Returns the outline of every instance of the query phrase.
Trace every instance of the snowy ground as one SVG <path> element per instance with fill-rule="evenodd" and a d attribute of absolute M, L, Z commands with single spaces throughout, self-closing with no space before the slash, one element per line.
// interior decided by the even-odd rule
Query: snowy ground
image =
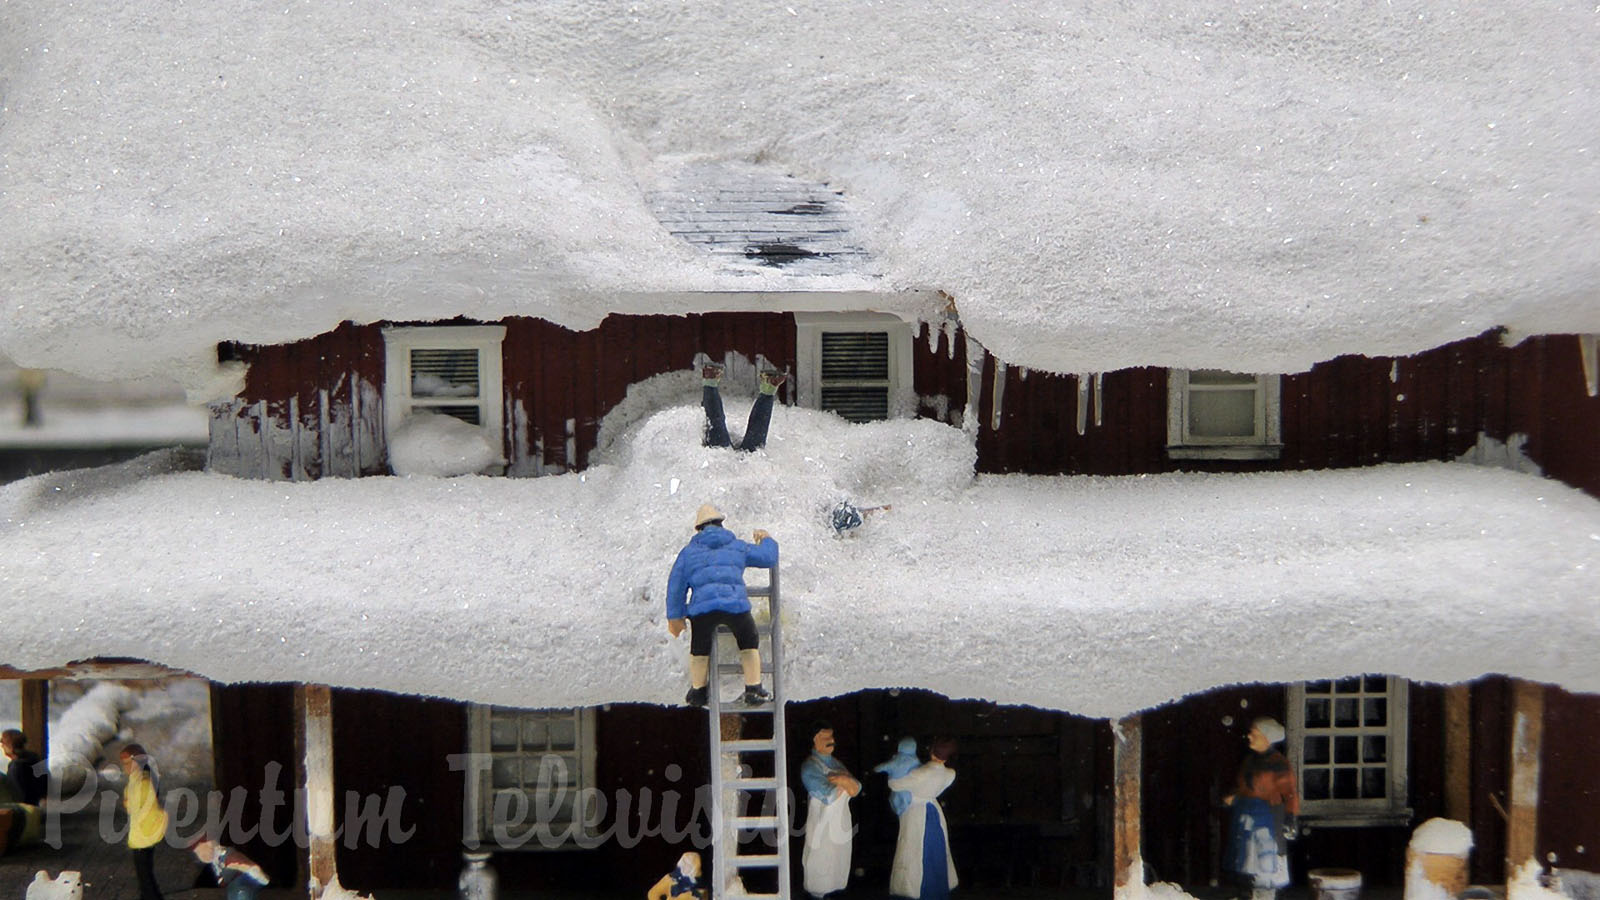
<path fill-rule="evenodd" d="M 926 419 L 852 425 L 828 414 L 779 406 L 768 451 L 750 455 L 698 447 L 701 411 L 680 405 L 644 418 L 614 442 L 608 460 L 582 474 L 533 479 L 411 477 L 268 484 L 183 470 L 183 454 L 157 454 L 123 466 L 31 478 L 0 490 L 0 583 L 16 638 L 6 663 L 32 668 L 95 655 L 147 658 L 223 681 L 294 679 L 520 705 L 553 706 L 680 699 L 686 642 L 669 638 L 662 622 L 665 575 L 700 503 L 716 502 L 739 534 L 763 526 L 781 541 L 790 698 L 800 699 L 870 687 L 907 686 L 1101 716 L 1118 715 L 1221 684 L 1253 680 L 1281 682 L 1373 671 L 1446 682 L 1498 671 L 1600 691 L 1593 603 L 1600 565 L 1600 502 L 1550 480 L 1458 464 L 1409 465 L 1317 473 L 1076 478 L 972 477 L 973 448 L 962 432 Z M 894 507 L 842 539 L 829 527 L 826 512 L 839 499 Z M 730 403 L 730 421 L 743 423 L 744 406 Z"/>

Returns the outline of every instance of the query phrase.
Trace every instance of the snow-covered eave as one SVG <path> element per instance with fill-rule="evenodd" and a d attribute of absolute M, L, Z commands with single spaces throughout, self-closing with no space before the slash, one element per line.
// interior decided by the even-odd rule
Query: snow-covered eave
<path fill-rule="evenodd" d="M 298 681 L 518 706 L 584 706 L 615 702 L 678 703 L 687 649 L 665 633 L 662 587 L 695 506 L 709 496 L 738 520 L 737 530 L 766 526 L 783 539 L 787 684 L 793 701 L 893 686 L 1112 718 L 1229 683 L 1284 683 L 1372 671 L 1447 684 L 1498 672 L 1587 692 L 1600 691 L 1594 573 L 1600 570 L 1600 502 L 1549 480 L 1455 464 L 1422 464 L 1329 472 L 1093 478 L 983 477 L 963 488 L 871 489 L 895 508 L 851 538 L 836 537 L 815 508 L 838 488 L 800 477 L 831 458 L 927 486 L 930 476 L 892 455 L 951 429 L 911 422 L 839 447 L 837 434 L 808 435 L 781 409 L 774 433 L 794 443 L 751 458 L 676 440 L 698 411 L 673 409 L 664 458 L 597 466 L 581 474 L 532 479 L 375 478 L 295 484 L 245 481 L 143 463 L 32 478 L 0 490 L 0 578 L 14 647 L 1 662 L 27 672 L 98 657 L 142 659 L 223 682 Z"/>

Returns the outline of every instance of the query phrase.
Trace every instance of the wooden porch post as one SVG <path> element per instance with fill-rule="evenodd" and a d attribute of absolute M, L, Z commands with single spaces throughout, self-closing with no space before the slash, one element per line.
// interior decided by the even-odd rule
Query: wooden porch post
<path fill-rule="evenodd" d="M 26 737 L 28 747 L 42 758 L 48 758 L 48 695 L 49 681 L 44 679 L 25 679 L 18 682 L 20 689 L 20 728 Z"/>
<path fill-rule="evenodd" d="M 300 685 L 295 688 L 295 704 L 297 711 L 297 752 L 301 768 L 307 833 L 306 880 L 309 900 L 320 900 L 331 885 L 337 884 L 332 724 L 331 715 L 331 689 L 323 685 Z"/>
<path fill-rule="evenodd" d="M 1444 793 L 1446 818 L 1471 825 L 1471 686 L 1463 684 L 1446 687 L 1444 715 L 1445 722 L 1444 771 L 1445 786 Z"/>
<path fill-rule="evenodd" d="M 1131 715 L 1113 724 L 1114 811 L 1113 818 L 1114 896 L 1121 897 L 1129 895 L 1136 885 L 1143 886 L 1143 870 L 1140 827 L 1141 821 L 1142 721 L 1140 715 Z"/>
<path fill-rule="evenodd" d="M 1510 800 L 1506 845 L 1506 872 L 1509 896 L 1518 869 L 1536 863 L 1538 794 L 1544 711 L 1544 686 L 1518 679 L 1512 683 L 1513 707 L 1511 747 Z"/>

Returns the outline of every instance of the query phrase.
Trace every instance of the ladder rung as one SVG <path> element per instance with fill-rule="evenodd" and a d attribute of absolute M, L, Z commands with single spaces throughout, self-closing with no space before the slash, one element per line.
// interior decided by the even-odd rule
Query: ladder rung
<path fill-rule="evenodd" d="M 739 893 L 727 892 L 720 895 L 725 900 L 781 900 L 781 895 L 774 893 Z"/>
<path fill-rule="evenodd" d="M 775 752 L 777 748 L 776 740 L 769 738 L 763 739 L 749 739 L 727 740 L 720 742 L 720 749 L 724 751 L 749 752 Z"/>
<path fill-rule="evenodd" d="M 754 816 L 752 817 L 734 817 L 732 821 L 735 829 L 764 830 L 776 829 L 780 827 L 780 822 L 777 816 Z"/>
<path fill-rule="evenodd" d="M 735 868 L 772 868 L 780 865 L 780 856 L 775 854 L 768 855 L 738 855 L 731 857 L 730 861 Z"/>
<path fill-rule="evenodd" d="M 743 668 L 741 664 L 735 663 L 722 663 L 717 666 L 717 670 L 719 674 L 742 674 Z M 772 674 L 772 669 L 770 664 L 764 663 L 760 671 L 764 674 Z"/>
<path fill-rule="evenodd" d="M 770 597 L 771 591 L 769 584 L 762 586 L 757 586 L 747 587 L 747 596 L 753 598 L 759 598 Z"/>
<path fill-rule="evenodd" d="M 775 790 L 779 786 L 776 777 L 755 777 L 751 778 L 737 778 L 725 779 L 723 785 L 738 790 L 754 791 L 767 790 Z"/>

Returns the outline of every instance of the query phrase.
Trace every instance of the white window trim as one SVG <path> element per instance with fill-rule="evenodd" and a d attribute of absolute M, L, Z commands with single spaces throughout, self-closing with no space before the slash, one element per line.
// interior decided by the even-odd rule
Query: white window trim
<path fill-rule="evenodd" d="M 384 391 L 386 436 L 392 436 L 404 420 L 411 403 L 410 351 L 414 349 L 477 349 L 479 353 L 479 395 L 477 402 L 481 409 L 480 426 L 493 447 L 500 447 L 504 440 L 503 431 L 502 347 L 506 329 L 498 325 L 477 326 L 424 326 L 390 327 L 383 330 L 385 345 L 385 370 Z"/>
<path fill-rule="evenodd" d="M 1388 676 L 1387 770 L 1389 778 L 1388 796 L 1384 798 L 1309 800 L 1304 798 L 1304 773 L 1302 763 L 1305 734 L 1305 683 L 1291 684 L 1288 689 L 1288 716 L 1286 739 L 1288 754 L 1302 798 L 1300 818 L 1309 825 L 1319 827 L 1361 827 L 1409 823 L 1414 814 L 1408 803 L 1409 683 L 1401 677 Z"/>
<path fill-rule="evenodd" d="M 490 817 L 492 813 L 492 766 L 477 767 L 476 777 L 466 777 L 465 794 L 464 843 L 494 852 L 558 850 L 571 848 L 580 841 L 596 839 L 599 833 L 592 827 L 592 809 L 577 809 L 576 817 L 583 827 L 554 835 L 546 828 L 536 828 L 517 846 L 502 846 L 497 843 Z M 597 794 L 596 775 L 597 748 L 596 739 L 596 710 L 592 708 L 569 709 L 578 719 L 576 752 L 580 760 L 576 786 L 570 788 L 578 793 L 578 799 L 591 803 Z M 491 755 L 490 734 L 491 713 L 496 707 L 474 704 L 468 710 L 468 752 L 481 759 Z M 473 766 L 466 770 L 473 774 Z"/>
<path fill-rule="evenodd" d="M 1189 409 L 1189 369 L 1170 369 L 1168 383 L 1167 453 L 1171 459 L 1206 459 L 1229 460 L 1276 459 L 1281 457 L 1282 448 L 1281 427 L 1281 376 L 1273 374 L 1257 375 L 1255 406 L 1256 433 L 1250 438 L 1227 437 L 1223 438 L 1196 437 L 1188 433 Z"/>
<path fill-rule="evenodd" d="M 889 335 L 889 395 L 888 410 L 890 418 L 905 418 L 915 415 L 917 401 L 913 377 L 913 338 L 910 325 L 893 314 L 865 312 L 839 313 L 818 313 L 796 312 L 796 354 L 795 393 L 797 405 L 819 410 L 821 401 L 821 353 L 822 337 L 825 332 L 883 332 Z"/>

